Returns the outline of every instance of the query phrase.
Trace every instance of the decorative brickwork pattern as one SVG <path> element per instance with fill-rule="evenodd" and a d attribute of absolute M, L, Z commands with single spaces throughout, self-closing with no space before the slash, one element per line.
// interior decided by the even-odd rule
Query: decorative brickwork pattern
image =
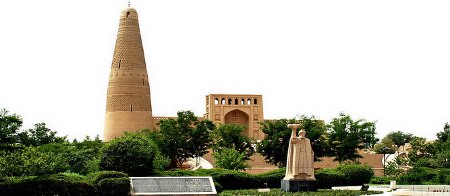
<path fill-rule="evenodd" d="M 125 131 L 134 131 L 147 128 L 153 130 L 153 122 L 149 82 L 144 53 L 141 37 L 138 19 L 138 14 L 134 8 L 127 8 L 121 12 L 118 32 L 111 67 L 110 77 L 108 85 L 105 122 L 104 141 L 109 141 L 117 137 L 122 136 Z"/>

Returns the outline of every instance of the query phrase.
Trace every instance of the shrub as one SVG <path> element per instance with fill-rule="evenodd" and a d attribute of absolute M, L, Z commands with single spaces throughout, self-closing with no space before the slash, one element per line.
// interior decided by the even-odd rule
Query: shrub
<path fill-rule="evenodd" d="M 315 177 L 318 182 L 318 188 L 325 188 L 329 189 L 334 186 L 340 186 L 345 184 L 345 178 L 344 174 L 339 171 L 335 169 L 320 169 L 315 172 Z"/>
<path fill-rule="evenodd" d="M 129 192 L 131 187 L 130 183 L 130 179 L 127 177 L 123 177 L 121 178 L 110 178 L 102 179 L 98 184 L 98 193 L 99 191 L 100 195 L 117 196 L 124 196 L 128 195 Z"/>
<path fill-rule="evenodd" d="M 374 171 L 368 165 L 354 164 L 344 164 L 346 165 L 341 165 L 336 168 L 339 171 L 345 176 L 345 185 L 361 185 L 369 182 L 370 180 L 374 175 Z"/>
<path fill-rule="evenodd" d="M 154 143 L 149 138 L 142 134 L 134 133 L 128 133 L 124 136 L 116 139 L 106 144 L 102 150 L 102 156 L 100 162 L 100 167 L 106 170 L 112 170 L 124 172 L 131 176 L 147 176 L 153 173 L 153 169 L 154 167 L 153 162 L 158 149 Z"/>
<path fill-rule="evenodd" d="M 390 183 L 391 180 L 395 180 L 395 178 L 386 176 L 376 176 L 378 177 L 373 177 L 370 181 L 369 183 L 372 184 L 390 184 Z"/>
<path fill-rule="evenodd" d="M 56 174 L 38 177 L 33 177 L 17 178 L 6 181 L 0 183 L 0 192 L 4 195 L 87 195 L 85 196 L 94 195 L 96 192 L 95 187 L 84 179 L 78 175 L 72 174 L 66 174 Z"/>
<path fill-rule="evenodd" d="M 416 167 L 409 170 L 398 178 L 398 184 L 425 184 L 425 183 L 429 184 L 433 182 L 433 181 L 437 181 L 438 172 L 434 169 L 423 167 Z"/>
<path fill-rule="evenodd" d="M 281 179 L 283 179 L 285 175 L 286 169 L 287 168 L 279 168 L 279 169 L 264 173 L 260 174 L 256 174 L 255 177 L 257 178 L 258 182 L 258 188 L 263 188 L 261 187 L 268 188 L 280 188 L 281 184 Z"/>
<path fill-rule="evenodd" d="M 244 170 L 250 166 L 245 161 L 249 159 L 248 158 L 245 152 L 239 152 L 233 148 L 223 148 L 214 153 L 213 154 L 214 157 L 216 161 L 216 167 L 221 168 L 233 170 Z"/>
<path fill-rule="evenodd" d="M 437 174 L 437 181 L 441 184 L 450 184 L 447 181 L 447 179 L 450 173 L 450 169 L 440 169 Z"/>
<path fill-rule="evenodd" d="M 98 185 L 99 182 L 104 179 L 111 178 L 128 178 L 128 176 L 126 173 L 115 171 L 99 171 L 101 172 L 97 172 L 89 174 L 88 177 L 89 178 L 91 183 L 95 185 Z"/>

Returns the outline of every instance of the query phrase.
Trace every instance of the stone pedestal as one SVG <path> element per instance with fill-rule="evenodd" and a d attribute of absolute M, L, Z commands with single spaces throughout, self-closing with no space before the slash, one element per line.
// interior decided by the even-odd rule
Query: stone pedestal
<path fill-rule="evenodd" d="M 306 191 L 304 192 L 313 191 L 317 191 L 317 181 L 313 181 L 295 180 L 283 180 L 282 178 L 281 183 L 281 187 L 282 191 L 287 192 L 297 192 Z"/>

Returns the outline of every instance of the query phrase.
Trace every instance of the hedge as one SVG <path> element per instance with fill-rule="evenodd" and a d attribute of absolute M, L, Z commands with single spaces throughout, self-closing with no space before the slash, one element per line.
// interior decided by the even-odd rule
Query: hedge
<path fill-rule="evenodd" d="M 249 174 L 232 170 L 220 169 L 212 169 L 208 170 L 202 169 L 196 171 L 180 170 L 166 171 L 157 173 L 158 176 L 212 176 L 214 182 L 218 191 L 225 190 L 250 189 L 263 188 L 280 188 L 281 184 L 281 180 L 285 175 L 285 168 L 281 168 L 273 171 L 261 174 Z M 344 166 L 338 170 L 339 169 L 320 169 L 315 172 L 315 178 L 317 179 L 319 188 L 330 188 L 334 186 L 355 185 L 361 185 L 370 181 L 367 177 L 373 175 L 373 170 L 367 166 L 363 165 L 352 165 L 350 166 Z M 350 180 L 356 181 L 356 183 L 351 181 Z"/>
<path fill-rule="evenodd" d="M 130 182 L 128 177 L 125 173 L 107 171 L 105 172 L 98 172 L 90 175 L 91 178 L 77 174 L 69 173 L 64 173 L 41 176 L 13 177 L 3 179 L 0 183 L 0 194 L 5 196 L 14 195 L 69 195 L 67 196 L 76 195 L 85 196 L 96 195 L 128 195 L 130 188 Z"/>
<path fill-rule="evenodd" d="M 0 183 L 0 193 L 3 195 L 70 195 L 81 195 L 79 196 L 87 195 L 85 196 L 93 195 L 97 192 L 94 186 L 88 182 L 62 174 L 55 174 L 53 175 L 44 176 L 36 177 L 28 177 L 23 179 L 23 180 L 19 178 L 14 180 L 6 181 Z"/>

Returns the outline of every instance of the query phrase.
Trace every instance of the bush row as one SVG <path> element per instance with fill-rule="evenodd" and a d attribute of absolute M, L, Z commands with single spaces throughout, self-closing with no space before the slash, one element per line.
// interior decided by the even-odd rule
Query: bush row
<path fill-rule="evenodd" d="M 395 180 L 397 180 L 397 184 L 446 184 L 450 184 L 450 169 L 446 168 L 436 168 L 420 167 L 416 167 L 409 170 L 405 173 L 396 178 Z"/>
<path fill-rule="evenodd" d="M 72 173 L 64 173 L 41 176 L 14 177 L 3 179 L 0 183 L 0 193 L 3 195 L 79 195 L 128 195 L 130 188 L 130 182 L 128 177 L 125 173 L 112 171 L 103 171 L 90 174 L 88 177 Z"/>
<path fill-rule="evenodd" d="M 160 176 L 212 176 L 217 190 L 219 191 L 224 190 L 249 189 L 264 188 L 280 188 L 281 180 L 285 175 L 285 168 L 281 168 L 270 172 L 254 175 L 232 170 L 220 169 L 215 169 L 205 170 L 203 169 L 195 171 L 179 170 L 167 171 L 156 173 Z M 346 165 L 333 169 L 323 169 L 315 171 L 315 176 L 318 182 L 318 188 L 331 188 L 332 186 L 361 185 L 365 183 L 368 183 L 373 176 L 373 171 L 369 166 L 363 165 Z"/>

